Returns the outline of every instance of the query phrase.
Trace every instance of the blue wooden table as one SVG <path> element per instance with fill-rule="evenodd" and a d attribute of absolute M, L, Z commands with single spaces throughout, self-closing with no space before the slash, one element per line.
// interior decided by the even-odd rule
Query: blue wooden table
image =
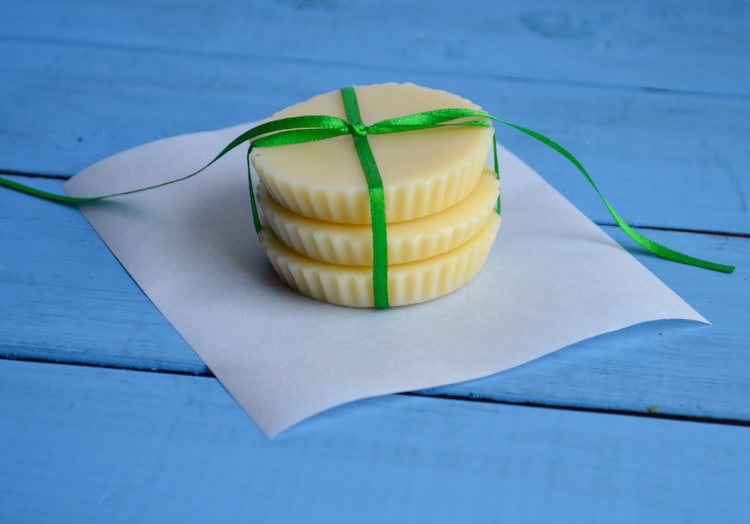
<path fill-rule="evenodd" d="M 516 2 L 286 0 L 194 2 L 180 0 L 108 1 L 3 0 L 0 9 L 0 170 L 7 178 L 57 192 L 66 178 L 103 157 L 155 139 L 256 120 L 299 100 L 346 85 L 402 80 L 450 90 L 477 101 L 490 112 L 548 134 L 576 153 L 626 219 L 656 240 L 699 256 L 739 266 L 731 276 L 655 259 L 628 243 L 578 173 L 525 136 L 501 132 L 500 139 L 713 323 L 655 322 L 588 340 L 507 372 L 472 382 L 357 402 L 317 415 L 269 441 L 123 270 L 78 210 L 0 189 L 0 523 L 79 522 L 748 522 L 750 511 L 750 175 L 750 4 L 745 1 L 622 2 L 529 0 Z"/>

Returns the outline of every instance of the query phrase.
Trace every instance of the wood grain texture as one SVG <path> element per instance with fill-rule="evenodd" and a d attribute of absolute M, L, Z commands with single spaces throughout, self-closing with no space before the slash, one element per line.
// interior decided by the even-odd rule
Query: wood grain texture
<path fill-rule="evenodd" d="M 39 358 L 57 361 L 193 372 L 205 371 L 205 366 L 141 291 L 75 208 L 34 199 L 2 188 L 0 195 L 0 217 L 5 227 L 0 228 L 0 310 L 6 316 L 0 324 L 0 346 L 4 355 L 14 358 Z M 35 182 L 37 187 L 62 192 L 60 181 L 43 180 Z M 99 338 L 106 332 L 106 340 Z"/>
<path fill-rule="evenodd" d="M 6 524 L 60 522 L 335 522 L 524 522 L 740 522 L 750 509 L 745 489 L 750 477 L 750 429 L 736 427 L 399 396 L 360 402 L 326 412 L 268 441 L 214 379 L 47 364 L 0 361 L 0 496 L 0 520 Z"/>
<path fill-rule="evenodd" d="M 3 5 L 0 42 L 0 170 L 69 176 L 103 157 L 159 138 L 256 120 L 299 100 L 349 84 L 405 80 L 447 89 L 471 98 L 493 113 L 551 136 L 580 157 L 622 216 L 635 225 L 735 233 L 741 236 L 644 231 L 656 240 L 696 255 L 738 265 L 735 275 L 723 275 L 666 262 L 633 250 L 641 261 L 713 322 L 712 327 L 676 322 L 656 322 L 601 336 L 490 378 L 408 394 L 379 397 L 329 410 L 268 441 L 128 276 L 77 210 L 0 191 L 0 523 L 125 522 L 743 522 L 750 511 L 747 489 L 750 473 L 749 237 L 750 153 L 750 5 L 739 0 L 621 2 L 528 0 L 522 2 L 456 1 L 275 0 L 206 2 L 197 0 L 31 0 Z M 498 138 L 600 225 L 612 220 L 577 172 L 527 137 L 501 130 Z M 16 177 L 56 191 L 61 181 Z M 666 420 L 674 415 L 726 422 L 718 424 Z M 584 410 L 619 410 L 617 416 Z"/>
<path fill-rule="evenodd" d="M 746 261 L 750 259 L 750 239 L 669 232 L 647 232 L 656 240 L 695 255 L 740 264 L 732 276 L 668 262 L 643 253 L 613 227 L 606 230 L 631 249 L 641 261 L 715 324 L 710 327 L 681 322 L 667 321 L 646 324 L 586 341 L 521 367 L 483 380 L 426 391 L 431 395 L 453 395 L 463 397 L 645 412 L 655 405 L 662 414 L 750 420 L 750 359 L 746 356 L 750 327 L 743 319 L 750 317 L 748 270 Z M 0 330 L 0 353 L 7 357 L 204 374 L 208 372 L 204 364 L 139 290 L 77 210 L 5 191 L 0 193 L 0 247 L 0 262 L 0 304 L 7 322 Z M 37 185 L 53 190 L 59 188 L 59 181 L 36 181 Z"/>
<path fill-rule="evenodd" d="M 699 230 L 750 233 L 750 179 L 742 174 L 749 157 L 742 137 L 750 135 L 750 104 L 746 99 L 505 80 L 485 77 L 457 76 L 443 72 L 404 72 L 395 67 L 372 69 L 363 66 L 297 63 L 215 54 L 188 55 L 172 51 L 113 48 L 76 44 L 0 41 L 0 72 L 9 80 L 0 85 L 0 114 L 5 125 L 0 128 L 0 169 L 26 172 L 71 175 L 102 158 L 149 141 L 181 133 L 208 130 L 260 119 L 287 105 L 344 85 L 394 81 L 411 81 L 456 92 L 477 101 L 494 114 L 545 133 L 571 150 L 587 167 L 618 211 L 633 224 Z M 557 154 L 516 131 L 498 128 L 498 139 L 544 176 L 570 200 L 600 224 L 614 222 L 579 173 Z"/>
<path fill-rule="evenodd" d="M 0 33 L 7 38 L 93 44 L 100 47 L 172 50 L 182 53 L 242 56 L 246 59 L 326 66 L 353 64 L 371 69 L 395 67 L 406 75 L 430 71 L 458 75 L 541 80 L 558 83 L 589 84 L 750 96 L 750 41 L 747 37 L 749 15 L 747 3 L 728 0 L 706 1 L 639 1 L 606 3 L 588 0 L 566 5 L 550 0 L 515 2 L 472 1 L 458 9 L 453 1 L 298 0 L 205 2 L 189 0 L 114 2 L 34 0 L 9 6 L 4 13 L 5 23 Z"/>

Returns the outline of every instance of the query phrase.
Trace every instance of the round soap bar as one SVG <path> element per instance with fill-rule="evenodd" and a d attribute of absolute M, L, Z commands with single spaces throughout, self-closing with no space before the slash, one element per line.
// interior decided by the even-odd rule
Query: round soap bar
<path fill-rule="evenodd" d="M 388 273 L 388 291 L 390 306 L 403 306 L 427 301 L 447 294 L 461 287 L 478 273 L 488 256 L 500 225 L 500 216 L 492 212 L 480 232 L 463 245 L 438 256 L 414 262 L 389 266 Z M 373 283 L 372 268 L 363 266 L 347 266 L 326 263 L 303 256 L 289 248 L 269 229 L 260 232 L 261 243 L 275 271 L 290 287 L 312 298 L 334 304 L 353 307 L 373 307 Z"/>
<path fill-rule="evenodd" d="M 493 213 L 499 192 L 499 182 L 494 172 L 487 169 L 467 197 L 442 212 L 417 219 L 387 225 L 388 255 L 389 264 L 401 264 L 432 257 L 451 250 L 472 238 L 487 222 L 489 215 Z M 290 248 L 307 257 L 335 264 L 363 266 L 373 266 L 372 230 L 370 225 L 337 224 L 308 218 L 290 211 L 273 200 L 261 185 L 258 192 L 258 202 L 263 214 L 264 222 L 272 228 L 277 237 Z"/>
<path fill-rule="evenodd" d="M 411 220 L 440 212 L 461 200 L 473 189 L 485 166 L 492 143 L 492 127 L 451 127 L 382 135 L 369 135 L 368 139 L 382 178 L 385 196 L 386 218 L 389 223 Z M 258 148 L 251 155 L 251 161 L 264 185 L 275 200 L 295 213 L 323 221 L 353 224 L 370 224 L 371 220 L 368 190 L 359 158 L 356 153 L 352 136 L 346 136 L 295 145 Z M 362 121 L 369 125 L 377 121 L 429 110 L 454 107 L 482 109 L 469 101 L 451 93 L 408 84 L 389 83 L 355 88 Z M 273 115 L 272 119 L 305 115 L 329 115 L 347 118 L 340 91 L 333 91 L 292 106 Z"/>

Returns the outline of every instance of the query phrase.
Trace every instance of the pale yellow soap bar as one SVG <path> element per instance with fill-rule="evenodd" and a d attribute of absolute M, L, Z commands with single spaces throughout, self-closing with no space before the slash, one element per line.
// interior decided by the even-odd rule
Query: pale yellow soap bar
<path fill-rule="evenodd" d="M 432 257 L 451 250 L 471 239 L 487 222 L 495 207 L 499 192 L 499 182 L 495 173 L 487 168 L 469 195 L 449 208 L 439 213 L 418 219 L 387 225 L 388 255 L 389 264 L 401 264 Z M 335 264 L 362 266 L 373 266 L 372 225 L 340 224 L 311 219 L 290 211 L 273 200 L 261 185 L 258 192 L 258 200 L 266 224 L 272 228 L 277 237 L 290 248 L 307 257 Z"/>
<path fill-rule="evenodd" d="M 391 265 L 388 269 L 388 286 L 390 306 L 403 306 L 422 302 L 443 296 L 459 288 L 473 278 L 480 270 L 489 254 L 500 225 L 500 217 L 493 212 L 480 232 L 464 244 L 441 255 L 412 263 Z M 261 230 L 261 242 L 273 267 L 282 280 L 292 288 L 312 298 L 334 304 L 353 307 L 373 307 L 373 284 L 372 267 L 329 264 L 306 257 L 292 250 L 277 238 L 272 230 Z"/>
<path fill-rule="evenodd" d="M 391 223 L 415 219 L 437 213 L 457 203 L 470 193 L 484 169 L 491 148 L 493 131 L 491 127 L 447 127 L 422 131 L 367 136 L 383 180 L 387 222 Z M 351 135 L 332 139 L 286 146 L 259 148 L 252 153 L 251 160 L 263 183 L 275 200 L 293 212 L 322 221 L 355 224 L 369 224 L 371 220 L 368 189 Z M 389 84 L 356 87 L 361 116 L 365 124 L 428 110 L 453 107 L 481 109 L 470 101 L 450 93 L 409 84 Z M 312 114 L 346 117 L 340 91 L 333 91 L 280 111 L 271 119 Z"/>

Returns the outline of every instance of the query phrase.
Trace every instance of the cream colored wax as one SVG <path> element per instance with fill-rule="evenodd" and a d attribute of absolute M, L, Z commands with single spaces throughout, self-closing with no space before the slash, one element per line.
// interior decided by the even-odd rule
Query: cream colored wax
<path fill-rule="evenodd" d="M 414 132 L 368 136 L 383 182 L 388 223 L 410 220 L 439 212 L 461 200 L 472 190 L 483 170 L 491 147 L 493 130 L 489 127 L 448 127 Z M 295 213 L 320 220 L 341 223 L 366 224 L 371 222 L 368 191 L 361 165 L 350 136 L 342 136 L 333 139 L 294 145 L 256 149 L 251 156 L 251 160 L 265 186 L 275 200 Z M 409 84 L 383 84 L 356 88 L 362 121 L 368 125 L 380 120 L 435 109 L 453 107 L 481 109 L 470 101 L 450 93 Z M 346 118 L 340 91 L 333 91 L 287 108 L 273 115 L 272 119 L 304 115 L 329 115 Z"/>
<path fill-rule="evenodd" d="M 393 223 L 387 226 L 387 251 L 389 264 L 400 264 L 432 257 L 451 250 L 472 238 L 487 222 L 489 215 L 493 213 L 499 190 L 499 183 L 494 172 L 488 169 L 480 178 L 477 184 L 468 196 L 442 212 L 415 220 Z M 370 225 L 341 224 L 311 219 L 295 213 L 283 207 L 273 200 L 262 187 L 259 191 L 259 202 L 265 221 L 284 244 L 301 254 L 311 258 L 335 264 L 362 266 L 371 266 L 373 262 L 372 229 Z"/>
<path fill-rule="evenodd" d="M 461 287 L 477 274 L 487 258 L 500 225 L 500 216 L 492 213 L 487 222 L 477 235 L 464 244 L 455 249 L 437 256 L 405 264 L 390 265 L 388 269 L 388 286 L 390 306 L 401 306 L 415 304 L 443 296 Z M 282 280 L 295 290 L 320 301 L 352 307 L 374 307 L 372 268 L 367 266 L 349 266 L 324 263 L 302 255 L 287 247 L 271 230 L 261 232 L 262 244 L 273 267 Z"/>
<path fill-rule="evenodd" d="M 478 273 L 489 254 L 501 221 L 494 209 L 500 189 L 496 174 L 486 167 L 493 131 L 490 127 L 449 127 L 422 131 L 368 136 L 383 182 L 387 226 L 388 256 L 388 293 L 390 306 L 408 305 L 434 299 L 458 289 Z M 250 157 L 262 181 L 257 195 L 264 221 L 260 240 L 275 271 L 290 287 L 317 300 L 353 307 L 374 306 L 372 230 L 368 187 L 350 135 L 303 144 L 256 149 Z M 451 107 L 481 109 L 469 101 L 452 94 L 408 84 L 385 84 L 355 88 L 362 118 L 366 124 L 428 110 Z M 312 98 L 275 114 L 272 119 L 312 114 L 345 117 L 341 93 L 337 91 Z"/>

